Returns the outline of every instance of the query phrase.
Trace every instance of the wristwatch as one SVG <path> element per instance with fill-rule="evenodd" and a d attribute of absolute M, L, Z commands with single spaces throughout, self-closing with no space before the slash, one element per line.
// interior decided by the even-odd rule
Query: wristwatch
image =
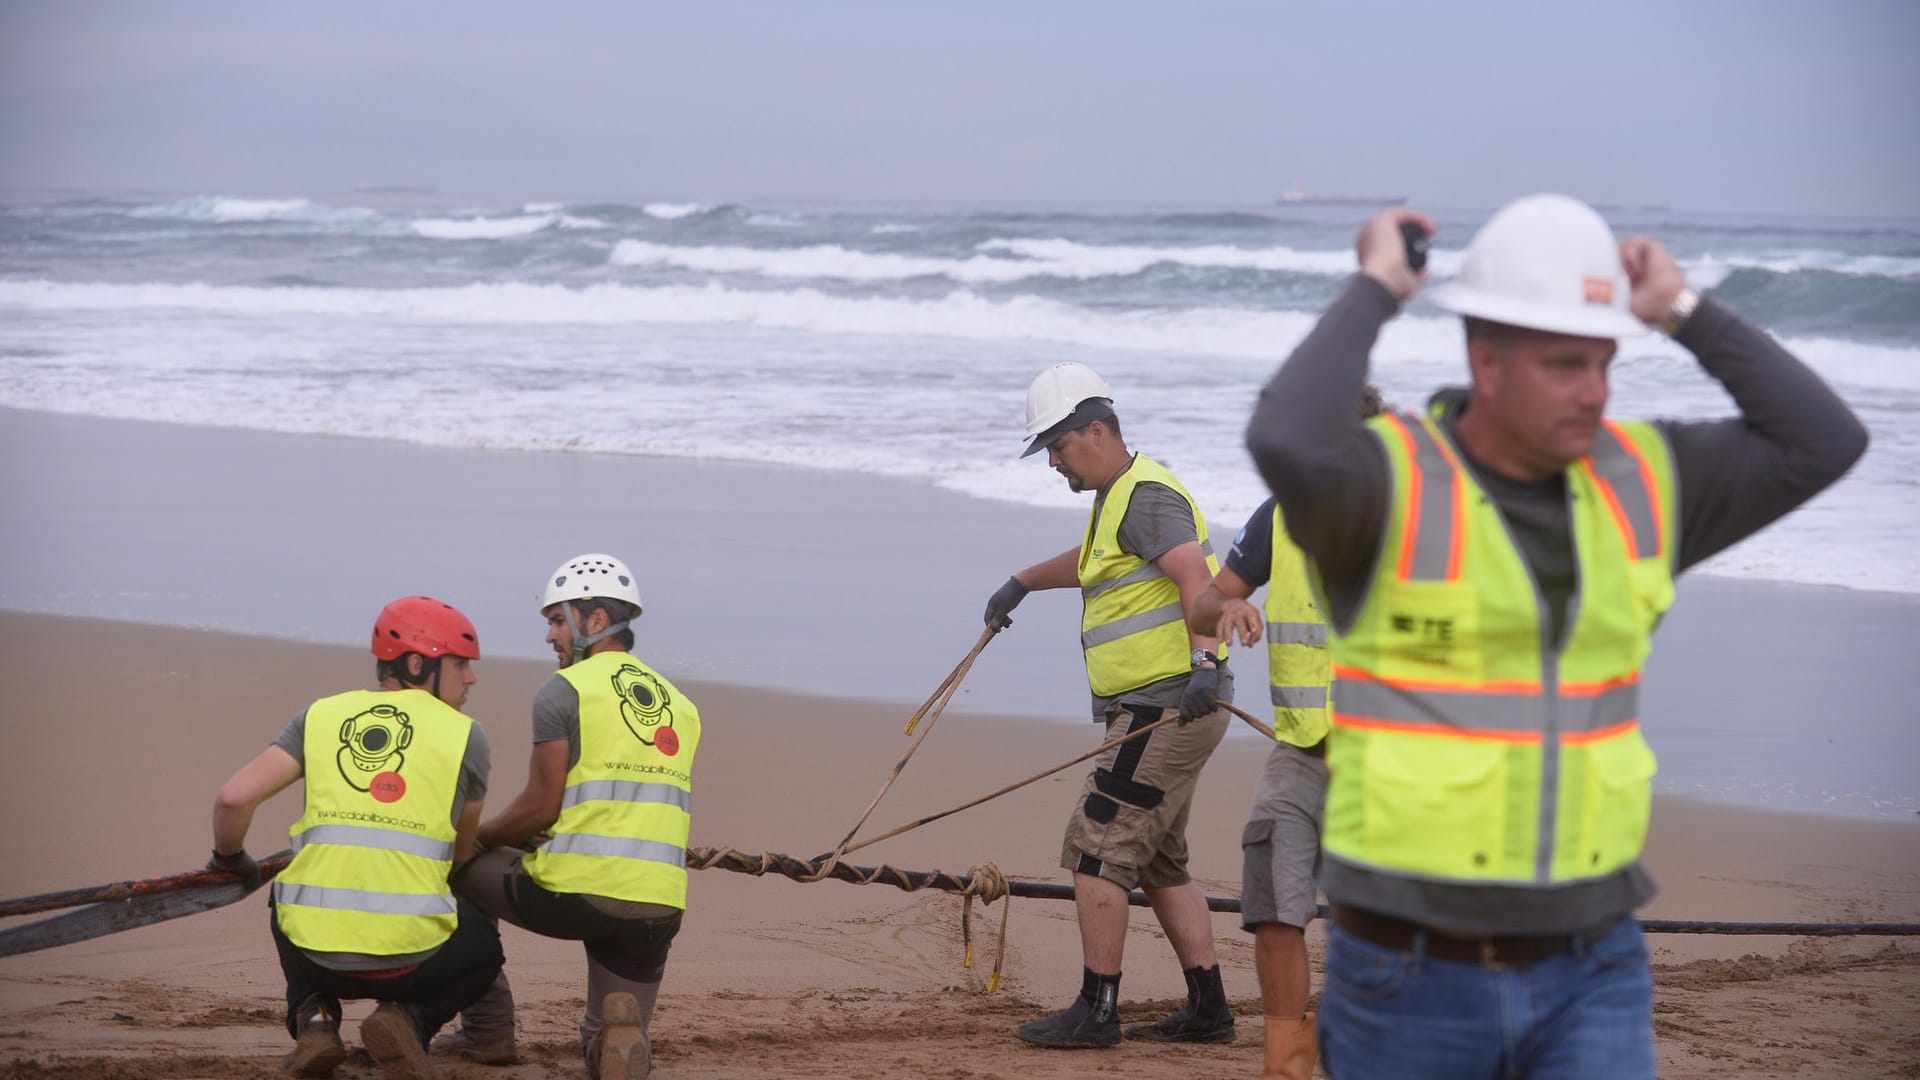
<path fill-rule="evenodd" d="M 1196 667 L 1207 661 L 1217 666 L 1222 662 L 1219 657 L 1204 649 L 1194 648 L 1190 655 L 1190 664 Z"/>
<path fill-rule="evenodd" d="M 1700 298 L 1697 292 L 1690 288 L 1684 288 L 1677 294 L 1669 311 L 1660 321 L 1658 325 L 1659 329 L 1669 337 L 1675 336 L 1694 313 Z"/>

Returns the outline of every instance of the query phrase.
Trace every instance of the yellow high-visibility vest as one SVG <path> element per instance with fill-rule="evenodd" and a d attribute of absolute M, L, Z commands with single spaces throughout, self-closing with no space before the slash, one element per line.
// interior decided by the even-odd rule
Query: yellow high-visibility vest
<path fill-rule="evenodd" d="M 1096 696 L 1111 697 L 1191 670 L 1191 650 L 1179 588 L 1156 564 L 1122 550 L 1117 536 L 1136 486 L 1143 482 L 1157 482 L 1177 492 L 1189 505 L 1209 574 L 1218 570 L 1203 515 L 1191 497 L 1169 471 L 1143 454 L 1135 454 L 1127 469 L 1111 483 L 1105 496 L 1092 513 L 1077 565 L 1083 601 L 1081 640 L 1090 687 Z"/>
<path fill-rule="evenodd" d="M 1311 747 L 1322 741 L 1329 732 L 1329 698 L 1332 681 L 1332 664 L 1328 626 L 1309 582 L 1306 557 L 1287 534 L 1282 510 L 1276 502 L 1272 514 L 1271 566 L 1264 608 L 1270 675 L 1270 691 L 1276 739 L 1301 747 Z"/>
<path fill-rule="evenodd" d="M 580 756 L 567 773 L 560 816 L 549 830 L 551 839 L 525 861 L 530 877 L 543 888 L 556 893 L 590 894 L 685 909 L 687 892 L 686 851 L 690 830 L 691 768 L 702 730 L 697 708 L 667 680 L 626 652 L 597 653 L 558 672 L 579 692 Z"/>
<path fill-rule="evenodd" d="M 456 903 L 448 884 L 456 838 L 452 815 L 472 720 L 424 690 L 355 691 L 321 699 L 307 709 L 304 744 L 305 809 L 290 831 L 294 859 L 272 882 L 276 920 L 288 939 L 305 950 L 395 956 L 425 952 L 448 940 L 457 926 Z"/>
<path fill-rule="evenodd" d="M 1549 887 L 1611 874 L 1638 858 L 1647 832 L 1655 758 L 1640 733 L 1637 689 L 1652 630 L 1672 601 L 1677 497 L 1669 447 L 1656 429 L 1644 423 L 1605 423 L 1590 455 L 1565 470 L 1579 586 L 1566 611 L 1570 623 L 1557 652 L 1544 645 L 1545 605 L 1496 505 L 1482 492 L 1447 433 L 1431 418 L 1382 416 L 1368 423 L 1385 446 L 1394 488 L 1373 578 L 1351 627 L 1334 635 L 1335 677 L 1324 842 L 1326 857 L 1382 872 L 1443 882 Z"/>

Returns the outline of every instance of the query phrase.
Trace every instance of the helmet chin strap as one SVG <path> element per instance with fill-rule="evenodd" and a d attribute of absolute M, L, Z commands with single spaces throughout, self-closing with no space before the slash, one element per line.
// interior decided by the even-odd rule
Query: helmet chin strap
<path fill-rule="evenodd" d="M 577 663 L 587 658 L 589 651 L 593 645 L 627 628 L 630 624 L 630 620 L 613 622 L 600 632 L 592 634 L 584 634 L 578 621 L 573 602 L 567 602 L 563 606 L 571 634 L 571 663 Z"/>

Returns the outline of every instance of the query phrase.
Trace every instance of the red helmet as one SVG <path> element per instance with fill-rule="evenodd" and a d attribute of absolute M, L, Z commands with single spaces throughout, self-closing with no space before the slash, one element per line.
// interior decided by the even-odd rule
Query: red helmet
<path fill-rule="evenodd" d="M 379 660 L 393 660 L 411 651 L 429 657 L 450 655 L 476 660 L 480 656 L 476 633 L 469 619 L 452 606 L 429 597 L 416 595 L 402 598 L 386 605 L 377 618 L 373 629 L 371 651 Z"/>

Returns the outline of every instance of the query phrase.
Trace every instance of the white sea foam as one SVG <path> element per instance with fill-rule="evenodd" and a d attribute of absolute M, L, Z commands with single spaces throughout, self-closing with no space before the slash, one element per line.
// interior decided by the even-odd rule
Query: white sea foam
<path fill-rule="evenodd" d="M 881 235 L 914 233 L 921 231 L 919 226 L 902 223 L 883 223 L 872 226 L 870 232 Z"/>
<path fill-rule="evenodd" d="M 677 220 L 701 213 L 708 209 L 706 205 L 698 203 L 680 203 L 657 202 L 644 205 L 642 211 L 648 216 L 663 220 Z"/>
<path fill-rule="evenodd" d="M 501 239 L 530 235 L 554 225 L 557 219 L 553 214 L 527 215 L 504 218 L 428 218 L 411 221 L 410 228 L 417 235 L 431 239 L 452 240 Z"/>
<path fill-rule="evenodd" d="M 561 210 L 565 204 L 560 202 L 528 202 L 523 205 L 522 214 L 550 214 Z"/>
<path fill-rule="evenodd" d="M 1849 276 L 1920 277 L 1920 258 L 1882 255 L 1861 255 L 1822 250 L 1750 252 L 1732 252 L 1724 254 L 1712 253 L 1681 261 L 1690 281 L 1698 288 L 1710 288 L 1724 280 L 1726 276 L 1738 269 L 1760 269 L 1783 275 L 1804 271 L 1821 271 Z"/>
<path fill-rule="evenodd" d="M 774 213 L 754 213 L 747 218 L 745 224 L 752 227 L 767 228 L 794 228 L 802 226 L 804 222 L 791 216 Z"/>

